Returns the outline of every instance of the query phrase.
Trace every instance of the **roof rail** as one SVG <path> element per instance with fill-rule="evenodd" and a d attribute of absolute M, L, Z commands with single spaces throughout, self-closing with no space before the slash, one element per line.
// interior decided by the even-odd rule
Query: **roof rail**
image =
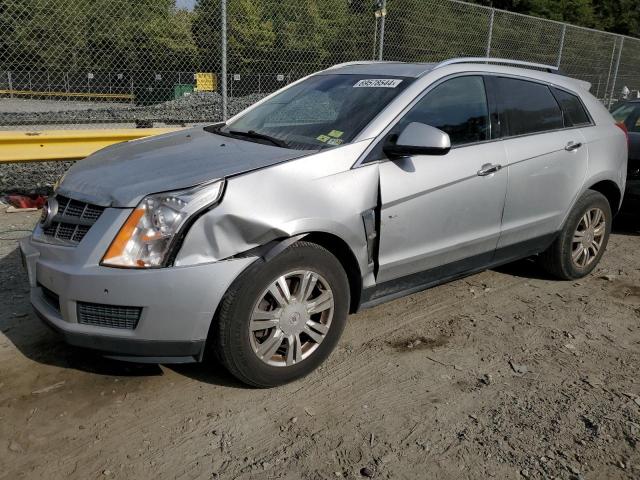
<path fill-rule="evenodd" d="M 346 66 L 355 65 L 365 64 L 378 63 L 375 61 L 357 60 L 359 61 L 350 61 L 337 64 L 331 66 L 325 69 L 327 70 L 331 70 L 344 67 Z"/>
<path fill-rule="evenodd" d="M 345 62 L 333 65 L 325 69 L 327 70 L 331 70 L 353 65 L 368 65 L 372 64 L 395 63 L 406 63 L 404 62 L 387 61 L 379 60 L 358 60 L 354 61 Z"/>
<path fill-rule="evenodd" d="M 437 64 L 434 69 L 454 64 L 471 63 L 486 63 L 512 65 L 540 69 L 544 70 L 550 73 L 557 73 L 560 67 L 523 61 L 499 58 L 485 57 L 462 57 L 460 58 L 455 58 L 443 61 Z"/>

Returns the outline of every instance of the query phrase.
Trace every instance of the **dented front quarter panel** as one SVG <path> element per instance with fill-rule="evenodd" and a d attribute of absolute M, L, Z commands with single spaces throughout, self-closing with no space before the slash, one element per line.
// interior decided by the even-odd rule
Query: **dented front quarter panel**
<path fill-rule="evenodd" d="M 324 151 L 302 158 L 227 179 L 226 189 L 221 203 L 196 220 L 186 235 L 175 261 L 175 265 L 187 265 L 223 260 L 264 245 L 273 240 L 286 238 L 305 233 L 320 232 L 334 235 L 345 241 L 358 261 L 363 280 L 363 288 L 374 284 L 373 267 L 368 261 L 366 237 L 361 213 L 376 207 L 378 196 L 378 164 L 352 169 L 353 161 L 370 145 L 370 140 L 363 141 Z"/>

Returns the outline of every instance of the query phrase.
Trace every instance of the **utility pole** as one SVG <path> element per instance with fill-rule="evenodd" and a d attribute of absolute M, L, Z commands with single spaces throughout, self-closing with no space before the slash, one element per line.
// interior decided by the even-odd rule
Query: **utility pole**
<path fill-rule="evenodd" d="M 567 26 L 566 24 L 563 24 L 561 35 L 559 50 L 558 54 L 557 67 L 560 68 L 561 64 L 562 57 L 565 41 L 566 32 Z"/>
<path fill-rule="evenodd" d="M 227 101 L 228 103 L 227 94 L 227 0 L 221 0 L 221 44 L 222 50 L 221 54 L 222 70 L 221 74 L 222 78 L 221 80 L 222 98 L 222 120 L 227 121 Z"/>
<path fill-rule="evenodd" d="M 12 75 L 11 71 L 7 71 L 8 87 L 10 94 L 10 98 L 13 98 L 14 96 L 12 79 Z"/>
<path fill-rule="evenodd" d="M 378 60 L 382 62 L 383 56 L 384 43 L 385 27 L 385 21 L 387 13 L 386 6 L 386 0 L 378 0 L 376 5 L 377 9 L 375 13 L 376 18 L 380 18 L 381 20 L 380 32 L 379 41 Z"/>
<path fill-rule="evenodd" d="M 495 9 L 492 8 L 490 13 L 489 22 L 486 51 L 486 58 L 490 57 L 492 41 L 495 13 Z"/>
<path fill-rule="evenodd" d="M 624 46 L 624 42 L 625 38 L 621 36 L 620 39 L 621 39 L 614 73 L 608 105 L 608 108 L 611 108 L 613 101 L 613 97 L 615 90 L 619 69 L 621 58 L 622 53 Z"/>

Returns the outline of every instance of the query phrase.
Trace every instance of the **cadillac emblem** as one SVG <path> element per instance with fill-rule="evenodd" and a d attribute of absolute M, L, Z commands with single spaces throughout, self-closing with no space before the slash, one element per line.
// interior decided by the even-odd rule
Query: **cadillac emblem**
<path fill-rule="evenodd" d="M 58 212 L 58 203 L 56 199 L 52 197 L 49 197 L 46 203 L 43 207 L 40 222 L 42 228 L 46 228 L 50 226 L 54 218 Z"/>

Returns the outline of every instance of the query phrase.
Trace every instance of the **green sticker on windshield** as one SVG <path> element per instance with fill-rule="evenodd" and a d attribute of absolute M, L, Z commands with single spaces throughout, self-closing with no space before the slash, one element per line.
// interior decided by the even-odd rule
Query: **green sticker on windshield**
<path fill-rule="evenodd" d="M 321 142 L 326 143 L 329 145 L 334 145 L 332 146 L 340 145 L 344 143 L 344 140 L 330 136 L 329 135 L 336 134 L 336 133 L 342 136 L 343 132 L 334 130 L 327 135 L 319 135 L 316 139 Z"/>
<path fill-rule="evenodd" d="M 328 133 L 328 136 L 335 138 L 339 138 L 345 133 L 342 131 L 336 130 L 332 130 L 332 131 Z"/>

